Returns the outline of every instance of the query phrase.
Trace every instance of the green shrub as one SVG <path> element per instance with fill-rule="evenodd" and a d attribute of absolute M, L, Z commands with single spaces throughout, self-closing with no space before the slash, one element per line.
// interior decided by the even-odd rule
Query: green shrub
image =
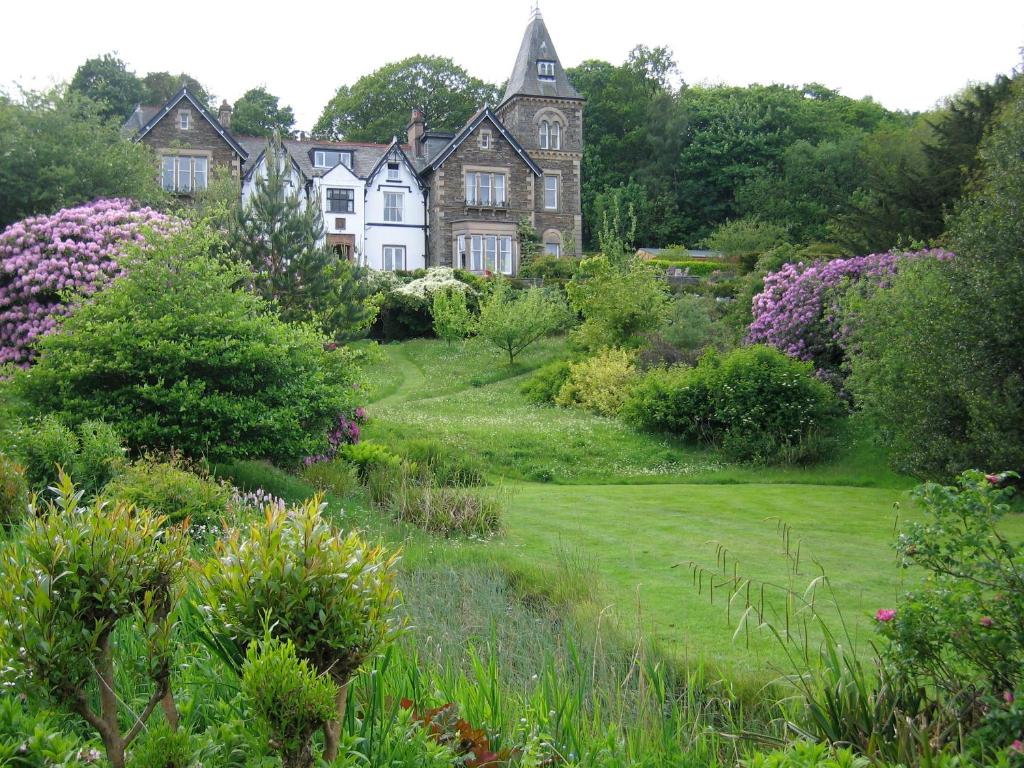
<path fill-rule="evenodd" d="M 422 479 L 418 469 L 407 462 L 400 461 L 396 463 L 377 463 L 369 466 L 364 479 L 364 483 L 370 503 L 375 506 L 382 507 L 387 505 L 395 492 L 407 481 L 418 481 Z"/>
<path fill-rule="evenodd" d="M 425 298 L 393 291 L 384 295 L 381 301 L 377 318 L 370 332 L 371 337 L 383 341 L 398 341 L 414 338 L 429 337 L 433 335 L 433 323 L 430 301 Z"/>
<path fill-rule="evenodd" d="M 728 269 L 728 265 L 715 261 L 690 259 L 680 260 L 651 259 L 644 263 L 660 269 L 667 270 L 672 268 L 684 270 L 691 276 L 700 277 L 707 277 L 716 272 Z"/>
<path fill-rule="evenodd" d="M 400 708 L 387 727 L 371 732 L 372 738 L 367 739 L 354 734 L 347 736 L 338 761 L 332 764 L 332 768 L 364 768 L 369 764 L 383 766 L 415 766 L 419 768 L 450 768 L 456 765 L 465 765 L 447 744 L 438 743 L 432 732 L 420 723 L 411 709 Z"/>
<path fill-rule="evenodd" d="M 95 492 L 120 471 L 125 462 L 125 451 L 121 439 L 112 426 L 100 421 L 86 421 L 81 423 L 76 432 L 68 428 L 57 416 L 50 414 L 25 426 L 18 436 L 15 450 L 26 467 L 27 478 L 33 489 L 42 490 L 58 481 L 58 466 L 75 479 L 78 488 L 87 493 Z"/>
<path fill-rule="evenodd" d="M 9 457 L 0 452 L 0 528 L 10 527 L 20 521 L 25 515 L 29 501 L 28 484 L 25 477 L 24 468 Z"/>
<path fill-rule="evenodd" d="M 220 242 L 205 226 L 196 225 L 152 244 L 150 251 L 130 264 L 127 275 L 93 297 L 63 322 L 60 331 L 39 341 L 40 358 L 34 368 L 15 375 L 15 390 L 40 412 L 53 412 L 71 426 L 93 418 L 112 424 L 137 454 L 149 449 L 167 453 L 176 448 L 189 457 L 214 459 L 261 457 L 289 463 L 324 450 L 328 431 L 339 414 L 352 408 L 354 367 L 352 353 L 343 350 L 325 351 L 323 338 L 311 326 L 283 324 L 269 305 L 242 287 L 252 276 L 241 266 L 226 266 L 207 254 Z"/>
<path fill-rule="evenodd" d="M 403 454 L 412 465 L 428 472 L 436 485 L 462 487 L 484 485 L 486 481 L 482 467 L 479 461 L 435 440 L 420 439 L 408 441 L 403 447 Z"/>
<path fill-rule="evenodd" d="M 250 643 L 242 673 L 242 693 L 249 700 L 256 715 L 267 728 L 272 746 L 281 756 L 283 768 L 311 768 L 314 764 L 312 737 L 334 715 L 334 700 L 338 689 L 329 677 L 316 671 L 306 659 L 299 659 L 294 645 L 291 640 L 280 641 L 268 636 L 264 641 Z"/>
<path fill-rule="evenodd" d="M 317 462 L 303 468 L 302 477 L 319 492 L 331 494 L 338 497 L 347 497 L 352 495 L 360 489 L 360 482 L 359 471 L 356 465 L 346 460 L 336 458 L 328 461 Z"/>
<path fill-rule="evenodd" d="M 811 450 L 822 451 L 820 433 L 827 432 L 837 411 L 836 399 L 832 389 L 814 377 L 810 364 L 793 359 L 770 347 L 752 346 L 737 349 L 727 355 L 705 354 L 696 367 L 651 371 L 635 388 L 623 410 L 624 417 L 642 427 L 664 431 L 686 439 L 703 441 L 721 446 L 730 458 L 753 462 L 805 461 L 818 458 Z"/>
<path fill-rule="evenodd" d="M 530 402 L 541 404 L 552 404 L 566 381 L 569 377 L 571 366 L 568 361 L 554 361 L 543 366 L 535 371 L 531 377 L 521 384 L 520 391 Z"/>
<path fill-rule="evenodd" d="M 431 309 L 433 320 L 433 329 L 438 338 L 443 339 L 450 348 L 453 341 L 461 341 L 472 334 L 475 324 L 475 319 L 468 308 L 465 290 L 452 289 L 448 288 L 435 291 L 432 298 Z"/>
<path fill-rule="evenodd" d="M 482 300 L 479 321 L 477 327 L 479 337 L 487 343 L 507 355 L 509 367 L 514 364 L 516 356 L 536 342 L 563 329 L 570 321 L 569 313 L 563 298 L 556 292 L 542 288 L 533 288 L 522 291 L 515 290 L 504 280 L 500 280 L 494 286 L 489 296 Z"/>
<path fill-rule="evenodd" d="M 0 611 L 5 618 L 4 639 L 21 650 L 15 663 L 22 679 L 46 690 L 54 700 L 92 725 L 102 738 L 112 767 L 124 768 L 125 750 L 140 732 L 154 707 L 169 691 L 173 632 L 187 550 L 181 529 L 165 527 L 160 516 L 124 503 L 109 505 L 98 500 L 87 507 L 77 507 L 81 497 L 65 474 L 60 476 L 57 495 L 40 514 L 29 517 L 18 546 L 9 548 L 0 568 L 5 589 L 0 590 Z M 117 688 L 130 681 L 132 690 L 139 690 L 131 671 L 143 672 L 152 682 L 148 705 L 128 718 L 118 718 L 122 699 Z M 112 633 L 120 627 L 137 634 L 141 642 L 115 645 Z M 131 722 L 127 731 L 122 731 L 122 722 Z"/>
<path fill-rule="evenodd" d="M 365 480 L 372 468 L 378 466 L 396 467 L 401 464 L 401 458 L 383 445 L 369 441 L 364 441 L 356 444 L 345 444 L 338 447 L 337 457 L 355 465 L 358 470 L 360 478 Z"/>
<path fill-rule="evenodd" d="M 393 490 L 388 500 L 388 509 L 396 520 L 414 525 L 431 533 L 446 536 L 460 535 L 475 536 L 489 536 L 500 530 L 502 513 L 504 506 L 502 496 L 495 494 L 478 492 L 463 488 L 434 486 L 417 482 L 407 476 Z"/>
<path fill-rule="evenodd" d="M 190 468 L 179 460 L 159 461 L 152 459 L 144 459 L 135 463 L 104 487 L 101 494 L 106 498 L 134 504 L 139 507 L 144 507 L 167 518 L 170 523 L 178 523 L 188 518 L 193 526 L 207 526 L 218 523 L 224 518 L 232 493 L 230 486 L 217 482 Z"/>
<path fill-rule="evenodd" d="M 555 399 L 556 404 L 563 406 L 577 406 L 605 416 L 617 416 L 639 376 L 634 364 L 634 355 L 629 351 L 611 348 L 602 351 L 590 358 L 570 366 L 570 373 Z"/>
<path fill-rule="evenodd" d="M 339 688 L 334 719 L 325 724 L 325 760 L 336 758 L 341 724 L 343 719 L 348 683 L 364 661 L 393 639 L 403 623 L 395 608 L 401 598 L 395 585 L 397 557 L 378 546 L 371 546 L 356 532 L 341 534 L 324 519 L 318 498 L 290 510 L 271 509 L 244 531 L 235 530 L 215 544 L 217 557 L 206 565 L 202 589 L 208 614 L 207 638 L 217 638 L 214 648 L 248 649 L 251 644 L 264 638 L 267 626 L 274 637 L 293 641 L 297 656 L 308 661 L 319 674 L 329 674 Z"/>
<path fill-rule="evenodd" d="M 851 749 L 833 750 L 826 744 L 803 741 L 795 741 L 792 745 L 784 749 L 766 753 L 758 753 L 741 763 L 744 768 L 866 768 L 872 764 L 866 757 L 856 755 Z"/>
<path fill-rule="evenodd" d="M 172 730 L 165 721 L 161 721 L 142 732 L 133 747 L 128 762 L 128 768 L 194 768 L 197 764 L 194 754 L 192 734 L 186 729 Z"/>
<path fill-rule="evenodd" d="M 543 255 L 535 257 L 519 271 L 519 277 L 542 278 L 546 281 L 565 282 L 571 279 L 579 263 L 579 259 Z"/>

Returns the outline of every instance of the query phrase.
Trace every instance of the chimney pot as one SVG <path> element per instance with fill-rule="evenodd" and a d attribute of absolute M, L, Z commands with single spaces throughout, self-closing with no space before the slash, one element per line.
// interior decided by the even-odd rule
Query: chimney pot
<path fill-rule="evenodd" d="M 407 129 L 407 136 L 408 144 L 411 146 L 414 157 L 423 157 L 423 145 L 422 140 L 425 130 L 425 116 L 422 110 L 418 108 L 413 108 L 411 114 L 411 120 Z"/>
<path fill-rule="evenodd" d="M 223 127 L 227 129 L 230 128 L 232 108 L 225 99 L 219 107 L 218 120 Z"/>

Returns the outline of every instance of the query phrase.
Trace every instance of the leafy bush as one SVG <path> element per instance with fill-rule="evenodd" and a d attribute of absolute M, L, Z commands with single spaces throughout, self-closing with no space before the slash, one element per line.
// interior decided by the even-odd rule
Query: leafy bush
<path fill-rule="evenodd" d="M 127 246 L 143 243 L 143 232 L 148 228 L 169 229 L 169 221 L 166 216 L 148 208 L 137 209 L 128 199 L 98 200 L 79 207 L 61 209 L 51 216 L 36 216 L 12 224 L 0 233 L 0 363 L 28 364 L 34 356 L 33 345 L 36 339 L 55 330 L 59 317 L 72 311 L 66 294 L 91 295 L 123 273 L 122 257 Z"/>
<path fill-rule="evenodd" d="M 9 457 L 0 452 L 0 528 L 10 526 L 20 521 L 25 515 L 26 509 L 29 502 L 28 484 L 25 478 L 24 468 Z"/>
<path fill-rule="evenodd" d="M 406 475 L 390 494 L 387 507 L 396 520 L 414 525 L 432 533 L 447 536 L 459 535 L 488 536 L 497 532 L 501 526 L 501 518 L 504 505 L 500 495 L 447 486 L 433 486 L 428 483 L 421 483 Z"/>
<path fill-rule="evenodd" d="M 744 768 L 866 768 L 873 763 L 868 759 L 857 755 L 850 749 L 832 750 L 827 744 L 804 741 L 795 741 L 792 745 L 784 749 L 766 753 L 758 753 L 741 763 Z"/>
<path fill-rule="evenodd" d="M 730 221 L 721 224 L 702 242 L 705 247 L 720 251 L 730 258 L 737 260 L 745 271 L 751 270 L 760 256 L 781 245 L 788 243 L 791 239 L 786 228 L 774 223 L 760 220 L 755 217 L 749 217 Z"/>
<path fill-rule="evenodd" d="M 344 715 L 348 684 L 363 662 L 393 638 L 402 625 L 396 609 L 400 596 L 395 586 L 397 555 L 367 544 L 356 531 L 343 536 L 324 519 L 319 498 L 291 510 L 272 509 L 243 532 L 236 530 L 216 543 L 217 556 L 205 569 L 203 590 L 209 613 L 209 637 L 219 638 L 216 648 L 232 645 L 241 650 L 264 638 L 267 630 L 276 638 L 293 641 L 297 656 L 308 661 L 318 674 L 328 674 L 339 687 L 335 717 L 325 725 L 325 761 L 337 757 L 341 721 Z"/>
<path fill-rule="evenodd" d="M 133 746 L 128 762 L 128 768 L 193 768 L 198 763 L 195 759 L 192 734 L 186 729 L 172 730 L 164 720 L 144 730 Z"/>
<path fill-rule="evenodd" d="M 605 416 L 618 415 L 638 377 L 633 353 L 625 350 L 611 348 L 583 361 L 571 365 L 569 375 L 555 399 L 556 404 L 563 406 L 577 406 Z"/>
<path fill-rule="evenodd" d="M 406 459 L 414 465 L 427 471 L 436 485 L 461 487 L 483 485 L 487 483 L 480 462 L 435 440 L 420 439 L 407 442 L 403 447 L 403 453 Z"/>
<path fill-rule="evenodd" d="M 500 280 L 493 288 L 491 294 L 482 301 L 478 326 L 478 335 L 486 342 L 507 355 L 509 365 L 514 364 L 515 357 L 535 342 L 564 328 L 569 322 L 568 312 L 563 300 L 558 294 L 542 288 L 533 288 L 523 291 L 515 291 L 505 280 Z"/>
<path fill-rule="evenodd" d="M 330 678 L 314 669 L 306 659 L 298 659 L 294 645 L 291 640 L 280 641 L 269 636 L 263 641 L 250 643 L 242 673 L 242 692 L 251 703 L 256 716 L 264 723 L 270 735 L 270 742 L 280 754 L 283 768 L 311 768 L 314 764 L 312 737 L 334 714 L 334 704 L 337 688 Z"/>
<path fill-rule="evenodd" d="M 571 279 L 581 260 L 577 259 L 546 255 L 535 257 L 519 271 L 519 277 L 542 278 L 546 281 L 559 282 L 563 283 Z"/>
<path fill-rule="evenodd" d="M 433 332 L 433 325 L 430 302 L 424 297 L 393 291 L 382 296 L 377 318 L 371 329 L 371 336 L 382 341 L 400 341 L 412 338 L 430 337 Z"/>
<path fill-rule="evenodd" d="M 199 225 L 154 243 L 151 253 L 133 263 L 128 273 L 64 321 L 61 332 L 42 339 L 37 366 L 16 376 L 15 385 L 25 400 L 42 411 L 55 412 L 71 425 L 86 419 L 101 419 L 115 426 L 136 453 L 148 449 L 166 452 L 176 449 L 191 458 L 267 457 L 288 464 L 323 449 L 331 421 L 352 406 L 354 363 L 346 350 L 325 351 L 323 340 L 311 327 L 285 324 L 274 315 L 266 303 L 238 287 L 248 275 L 242 267 L 227 267 L 207 255 L 219 236 Z"/>
<path fill-rule="evenodd" d="M 569 377 L 571 366 L 568 361 L 554 361 L 537 369 L 532 376 L 520 385 L 520 392 L 531 402 L 539 404 L 553 404 L 562 387 Z"/>
<path fill-rule="evenodd" d="M 26 466 L 26 475 L 33 489 L 42 490 L 56 482 L 59 467 L 76 479 L 81 490 L 91 493 L 97 491 L 122 469 L 125 463 L 125 450 L 120 437 L 112 426 L 101 421 L 84 421 L 79 426 L 77 432 L 70 429 L 55 415 L 48 415 L 21 428 L 14 450 Z"/>
<path fill-rule="evenodd" d="M 816 432 L 827 429 L 837 407 L 832 389 L 815 378 L 810 364 L 797 361 L 769 347 L 752 346 L 735 350 L 727 355 L 706 354 L 696 367 L 651 371 L 637 386 L 622 411 L 629 420 L 643 427 L 665 431 L 686 439 L 703 441 L 722 446 L 727 455 L 739 460 L 762 462 L 810 460 L 817 457 L 808 449 L 814 447 L 820 450 L 821 442 L 811 439 Z"/>
<path fill-rule="evenodd" d="M 450 348 L 453 341 L 460 341 L 472 333 L 475 325 L 474 319 L 467 305 L 465 290 L 446 288 L 433 292 L 431 310 L 433 320 L 433 329 L 438 338 L 444 339 Z"/>
<path fill-rule="evenodd" d="M 662 322 L 668 296 L 668 285 L 656 269 L 635 258 L 628 259 L 624 265 L 618 267 L 603 256 L 583 260 L 573 279 L 565 286 L 571 306 L 584 318 L 584 322 L 573 334 L 574 340 L 586 349 L 596 350 L 611 346 L 637 346 L 641 343 L 643 334 L 655 330 Z"/>
<path fill-rule="evenodd" d="M 706 260 L 688 259 L 679 260 L 651 259 L 643 262 L 659 269 L 680 269 L 686 271 L 689 275 L 697 277 L 706 277 L 728 268 L 728 266 L 720 262 Z"/>
<path fill-rule="evenodd" d="M 365 480 L 369 472 L 376 466 L 397 467 L 401 462 L 400 457 L 381 444 L 370 441 L 366 441 L 356 444 L 340 446 L 336 457 L 355 465 L 358 469 L 360 478 Z"/>
<path fill-rule="evenodd" d="M 9 549 L 0 569 L 6 588 L 0 591 L 0 609 L 5 617 L 5 633 L 19 653 L 16 662 L 19 671 L 51 694 L 56 701 L 88 722 L 100 735 L 113 768 L 124 768 L 126 747 L 137 737 L 155 707 L 169 691 L 174 613 L 187 552 L 181 530 L 164 528 L 162 517 L 125 503 L 110 505 L 97 501 L 88 507 L 77 507 L 80 497 L 66 475 L 61 477 L 58 496 L 40 514 L 29 517 L 19 546 Z M 146 658 L 122 659 L 125 669 L 144 669 L 154 685 L 146 707 L 132 714 L 132 726 L 123 733 L 119 718 L 120 701 L 116 687 L 126 676 L 116 674 L 112 635 L 118 624 L 128 624 L 146 641 L 129 647 L 145 650 Z"/>
<path fill-rule="evenodd" d="M 352 496 L 360 487 L 359 469 L 354 464 L 346 460 L 337 459 L 314 463 L 303 468 L 302 477 L 319 492 L 328 493 L 340 497 Z"/>
<path fill-rule="evenodd" d="M 136 462 L 105 486 L 101 494 L 106 498 L 146 508 L 166 518 L 172 523 L 178 523 L 188 519 L 192 525 L 207 526 L 223 520 L 233 491 L 229 486 L 212 480 L 178 460 L 160 461 L 150 458 Z"/>

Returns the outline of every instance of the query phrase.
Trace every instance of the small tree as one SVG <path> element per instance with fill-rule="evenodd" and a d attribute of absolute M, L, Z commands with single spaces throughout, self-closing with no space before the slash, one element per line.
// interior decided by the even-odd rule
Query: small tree
<path fill-rule="evenodd" d="M 474 318 L 467 305 L 465 291 L 456 289 L 438 290 L 433 294 L 432 303 L 433 328 L 438 337 L 445 340 L 450 348 L 453 341 L 462 340 L 473 332 Z"/>
<path fill-rule="evenodd" d="M 324 759 L 329 762 L 337 757 L 349 682 L 364 661 L 395 636 L 402 624 L 395 610 L 401 596 L 395 586 L 397 554 L 388 554 L 381 546 L 370 547 L 356 531 L 344 536 L 323 519 L 321 501 L 316 498 L 293 510 L 267 508 L 265 519 L 253 524 L 243 535 L 237 530 L 217 544 L 217 557 L 206 569 L 204 587 L 216 636 L 243 651 L 266 635 L 266 626 L 274 637 L 292 640 L 297 656 L 308 661 L 318 673 L 329 675 L 337 686 L 334 718 L 324 724 L 325 744 Z"/>
<path fill-rule="evenodd" d="M 0 604 L 12 645 L 19 650 L 18 662 L 31 684 L 40 686 L 60 704 L 79 715 L 98 732 L 112 767 L 125 766 L 125 750 L 141 732 L 155 707 L 164 699 L 170 722 L 176 723 L 170 691 L 171 640 L 176 623 L 173 608 L 177 602 L 188 547 L 182 530 L 162 528 L 163 518 L 129 504 L 95 502 L 89 507 L 77 507 L 82 495 L 62 473 L 56 500 L 28 520 L 19 546 L 8 548 L 0 573 L 7 587 L 0 591 Z M 115 673 L 114 629 L 128 623 L 146 643 L 147 660 L 125 660 L 125 670 L 144 668 L 154 687 L 146 704 L 134 717 L 126 732 L 121 729 L 118 683 L 130 672 Z M 90 703 L 98 697 L 99 711 Z"/>
<path fill-rule="evenodd" d="M 493 346 L 507 354 L 509 365 L 513 364 L 516 356 L 535 342 L 566 327 L 570 318 L 565 304 L 557 295 L 541 288 L 535 288 L 517 293 L 506 281 L 500 281 L 495 286 L 490 296 L 482 302 L 478 328 L 479 335 Z"/>

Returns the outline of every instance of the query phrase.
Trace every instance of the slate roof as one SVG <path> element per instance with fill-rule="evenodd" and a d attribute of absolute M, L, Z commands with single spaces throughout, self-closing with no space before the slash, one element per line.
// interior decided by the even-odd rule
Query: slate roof
<path fill-rule="evenodd" d="M 138 133 L 152 118 L 161 108 L 161 105 L 143 105 L 139 104 L 122 126 L 122 132 L 131 137 Z"/>
<path fill-rule="evenodd" d="M 542 170 L 491 109 L 485 106 L 477 112 L 444 149 L 439 152 L 432 160 L 427 163 L 422 172 L 427 173 L 440 167 L 447 159 L 474 131 L 485 119 L 489 119 L 502 136 L 512 147 L 538 178 L 542 174 Z"/>
<path fill-rule="evenodd" d="M 155 111 L 133 137 L 135 141 L 139 141 L 183 99 L 188 101 L 210 124 L 231 148 L 244 160 L 247 156 L 246 150 L 237 142 L 235 138 L 202 103 L 198 100 L 183 86 L 177 93 Z M 136 117 L 136 113 L 132 114 L 125 126 Z M 140 112 L 141 107 L 135 111 Z"/>
<path fill-rule="evenodd" d="M 362 142 L 329 141 L 310 138 L 302 139 L 285 138 L 282 143 L 299 170 L 309 179 L 323 175 L 331 169 L 325 168 L 316 168 L 313 164 L 313 152 L 318 149 L 331 150 L 347 150 L 352 152 L 352 171 L 361 178 L 367 178 L 375 168 L 392 145 Z M 258 161 L 266 147 L 267 139 L 262 137 L 235 137 L 249 152 L 249 159 L 242 168 L 243 176 L 248 175 Z M 410 148 L 406 145 L 397 145 L 404 151 Z"/>
<path fill-rule="evenodd" d="M 517 58 L 504 95 L 500 103 L 503 104 L 515 95 L 525 95 L 582 100 L 582 96 L 570 83 L 558 57 L 539 10 L 535 10 L 525 32 Z M 555 76 L 553 80 L 542 80 L 538 78 L 537 60 L 554 61 Z"/>

